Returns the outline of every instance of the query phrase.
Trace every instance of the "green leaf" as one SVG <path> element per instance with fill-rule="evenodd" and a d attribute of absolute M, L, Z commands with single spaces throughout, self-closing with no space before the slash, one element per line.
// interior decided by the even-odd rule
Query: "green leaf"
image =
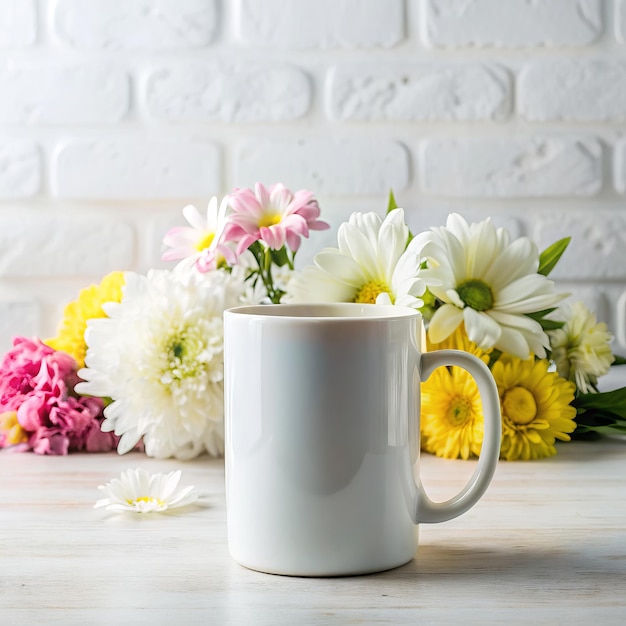
<path fill-rule="evenodd" d="M 528 313 L 526 313 L 527 316 L 536 321 L 540 321 L 542 318 L 556 310 L 556 308 L 550 308 L 544 310 Z"/>
<path fill-rule="evenodd" d="M 279 267 L 286 265 L 289 261 L 288 253 L 285 245 L 281 249 L 277 250 L 271 250 L 270 253 L 271 259 L 274 264 Z"/>
<path fill-rule="evenodd" d="M 539 322 L 541 326 L 544 331 L 555 330 L 562 328 L 566 322 L 545 319 L 541 319 Z"/>
<path fill-rule="evenodd" d="M 612 366 L 619 365 L 626 365 L 626 358 L 622 356 L 613 354 L 614 360 L 612 364 L 611 363 Z"/>
<path fill-rule="evenodd" d="M 605 418 L 612 414 L 613 418 L 626 420 L 626 386 L 618 389 L 606 392 L 581 394 L 573 401 L 572 405 L 587 412 L 591 412 L 598 415 L 602 414 Z"/>
<path fill-rule="evenodd" d="M 537 312 L 527 313 L 526 316 L 540 323 L 541 326 L 544 331 L 555 330 L 563 327 L 565 322 L 557 320 L 546 319 L 543 317 L 549 314 L 556 310 L 555 308 L 551 308 L 541 311 Z"/>
<path fill-rule="evenodd" d="M 387 210 L 386 212 L 387 214 L 396 209 L 399 208 L 394 195 L 393 190 L 390 190 L 388 200 Z"/>
<path fill-rule="evenodd" d="M 626 432 L 626 420 L 612 410 L 597 409 L 579 409 L 576 418 L 576 429 L 572 436 L 576 439 L 592 439 L 604 434 L 619 433 Z M 590 396 L 599 394 L 586 394 Z"/>
<path fill-rule="evenodd" d="M 571 237 L 566 237 L 552 244 L 541 253 L 539 259 L 539 266 L 538 273 L 547 277 L 559 260 L 571 241 Z"/>
<path fill-rule="evenodd" d="M 602 435 L 601 432 L 585 427 L 577 427 L 575 431 L 571 435 L 571 440 L 588 441 L 592 441 L 596 440 L 601 439 Z"/>

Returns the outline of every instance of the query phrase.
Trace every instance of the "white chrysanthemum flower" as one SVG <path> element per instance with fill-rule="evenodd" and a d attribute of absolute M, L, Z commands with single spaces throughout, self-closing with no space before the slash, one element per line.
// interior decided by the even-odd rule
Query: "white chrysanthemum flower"
<path fill-rule="evenodd" d="M 109 318 L 89 320 L 85 337 L 87 346 L 86 367 L 79 372 L 84 381 L 76 387 L 78 393 L 110 398 L 114 401 L 105 408 L 102 429 L 121 436 L 118 447 L 120 455 L 130 450 L 142 439 L 148 456 L 186 459 L 194 457 L 206 450 L 214 456 L 223 453 L 223 310 L 240 303 L 243 284 L 241 273 L 218 270 L 206 274 L 177 270 L 151 270 L 146 276 L 127 272 L 122 303 L 107 303 L 104 308 Z"/>
<path fill-rule="evenodd" d="M 563 377 L 574 382 L 579 390 L 584 393 L 597 391 L 598 378 L 607 373 L 614 359 L 610 344 L 612 338 L 605 323 L 597 323 L 595 314 L 588 309 L 582 301 L 564 307 L 554 317 L 566 322 L 562 328 L 548 332 L 552 349 L 552 357 L 556 364 L 558 373 Z"/>
<path fill-rule="evenodd" d="M 326 248 L 315 256 L 313 266 L 307 266 L 289 281 L 287 300 L 291 302 L 349 302 L 393 304 L 418 308 L 423 304 L 419 297 L 425 292 L 425 283 L 418 277 L 420 261 L 417 248 L 412 241 L 407 247 L 410 232 L 404 221 L 403 209 L 394 209 L 383 220 L 375 213 L 354 213 L 347 222 L 341 225 L 338 232 L 338 248 Z"/>
<path fill-rule="evenodd" d="M 140 513 L 160 512 L 170 509 L 183 507 L 196 502 L 199 496 L 195 488 L 191 486 L 181 489 L 177 489 L 182 474 L 180 470 L 165 474 L 160 473 L 152 474 L 140 467 L 122 472 L 120 478 L 113 479 L 106 484 L 98 487 L 107 497 L 98 500 L 93 507 L 120 512 L 125 511 Z"/>
<path fill-rule="evenodd" d="M 430 290 L 443 304 L 434 313 L 428 329 L 430 341 L 438 343 L 449 337 L 460 324 L 464 322 L 468 337 L 483 350 L 494 348 L 521 358 L 528 358 L 532 353 L 543 359 L 550 342 L 540 323 L 525 315 L 547 309 L 562 299 L 564 295 L 554 293 L 554 283 L 537 272 L 539 265 L 539 253 L 534 243 L 524 236 L 512 241 L 509 232 L 501 228 L 496 229 L 489 219 L 469 225 L 460 215 L 453 214 L 448 217 L 446 227 L 437 227 L 416 237 L 422 257 L 428 259 L 428 268 L 420 273 Z"/>

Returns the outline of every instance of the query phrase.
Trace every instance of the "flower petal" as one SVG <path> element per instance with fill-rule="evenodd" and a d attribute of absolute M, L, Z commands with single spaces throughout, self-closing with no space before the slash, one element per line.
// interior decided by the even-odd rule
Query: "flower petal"
<path fill-rule="evenodd" d="M 360 266 L 354 259 L 350 257 L 322 251 L 315 258 L 315 262 L 318 267 L 326 271 L 340 280 L 355 288 L 360 288 L 367 281 Z"/>
<path fill-rule="evenodd" d="M 494 347 L 501 334 L 501 329 L 498 323 L 492 319 L 489 315 L 484 312 L 478 312 L 468 306 L 463 309 L 463 318 L 469 339 L 478 345 L 481 349 L 486 350 Z"/>
<path fill-rule="evenodd" d="M 439 343 L 449 337 L 463 321 L 464 318 L 462 310 L 450 304 L 445 304 L 436 310 L 429 324 L 428 333 L 429 339 L 434 343 Z"/>
<path fill-rule="evenodd" d="M 497 349 L 522 359 L 527 359 L 530 355 L 530 349 L 529 344 L 523 333 L 516 329 L 511 327 L 501 327 L 501 334 L 495 346 Z"/>

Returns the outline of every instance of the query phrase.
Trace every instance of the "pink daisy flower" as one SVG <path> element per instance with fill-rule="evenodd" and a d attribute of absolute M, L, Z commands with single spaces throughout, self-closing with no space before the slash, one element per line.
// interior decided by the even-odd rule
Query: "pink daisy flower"
<path fill-rule="evenodd" d="M 228 206 L 228 197 L 224 198 L 218 208 L 217 196 L 210 199 L 205 218 L 194 205 L 188 205 L 183 210 L 183 214 L 190 226 L 176 227 L 169 230 L 164 237 L 163 244 L 169 248 L 162 254 L 162 261 L 185 259 L 194 263 L 199 271 L 206 272 L 216 268 L 222 257 L 228 262 L 234 262 L 234 254 L 230 248 L 223 243 L 223 234 L 226 223 Z"/>
<path fill-rule="evenodd" d="M 311 192 L 303 190 L 293 193 L 280 183 L 267 188 L 258 182 L 253 189 L 235 189 L 229 196 L 230 205 L 233 211 L 228 220 L 224 235 L 224 240 L 237 242 L 236 254 L 240 254 L 256 241 L 260 241 L 271 249 L 278 250 L 287 245 L 292 252 L 296 252 L 301 244 L 301 237 L 308 237 L 310 230 L 324 230 L 330 227 L 326 222 L 319 220 L 320 209 Z"/>

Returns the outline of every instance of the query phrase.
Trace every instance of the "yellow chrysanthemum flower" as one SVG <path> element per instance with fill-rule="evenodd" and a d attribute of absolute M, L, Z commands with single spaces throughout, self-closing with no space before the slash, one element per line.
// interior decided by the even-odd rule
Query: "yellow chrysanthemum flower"
<path fill-rule="evenodd" d="M 492 371 L 498 387 L 501 403 L 503 430 L 501 449 L 501 458 L 508 460 L 528 460 L 549 457 L 556 454 L 555 440 L 570 441 L 569 433 L 573 432 L 576 426 L 575 421 L 576 409 L 570 405 L 574 398 L 575 385 L 555 372 L 548 372 L 549 364 L 547 360 L 523 360 L 515 358 L 499 359 L 493 366 Z"/>
<path fill-rule="evenodd" d="M 65 307 L 63 319 L 56 337 L 45 341 L 45 343 L 54 349 L 63 351 L 71 355 L 76 361 L 79 368 L 83 367 L 86 350 L 84 335 L 88 319 L 108 317 L 101 306 L 107 302 L 120 302 L 122 298 L 122 288 L 125 284 L 123 272 L 112 272 L 104 277 L 99 285 L 93 285 L 80 291 L 78 298 Z"/>
<path fill-rule="evenodd" d="M 482 407 L 477 386 L 473 378 L 464 370 L 458 367 L 448 368 L 441 367 L 436 370 L 422 386 L 421 429 L 422 449 L 442 457 L 454 459 L 458 458 L 467 459 L 480 453 L 484 433 Z"/>
<path fill-rule="evenodd" d="M 422 446 L 424 450 L 446 458 L 459 458 L 468 459 L 471 455 L 479 455 L 483 437 L 483 415 L 479 392 L 475 380 L 463 369 L 458 367 L 442 368 L 437 369 L 422 386 L 421 428 Z M 428 350 L 451 349 L 461 350 L 471 353 L 488 364 L 490 353 L 482 350 L 468 338 L 462 324 L 445 340 L 436 344 L 428 341 Z"/>

